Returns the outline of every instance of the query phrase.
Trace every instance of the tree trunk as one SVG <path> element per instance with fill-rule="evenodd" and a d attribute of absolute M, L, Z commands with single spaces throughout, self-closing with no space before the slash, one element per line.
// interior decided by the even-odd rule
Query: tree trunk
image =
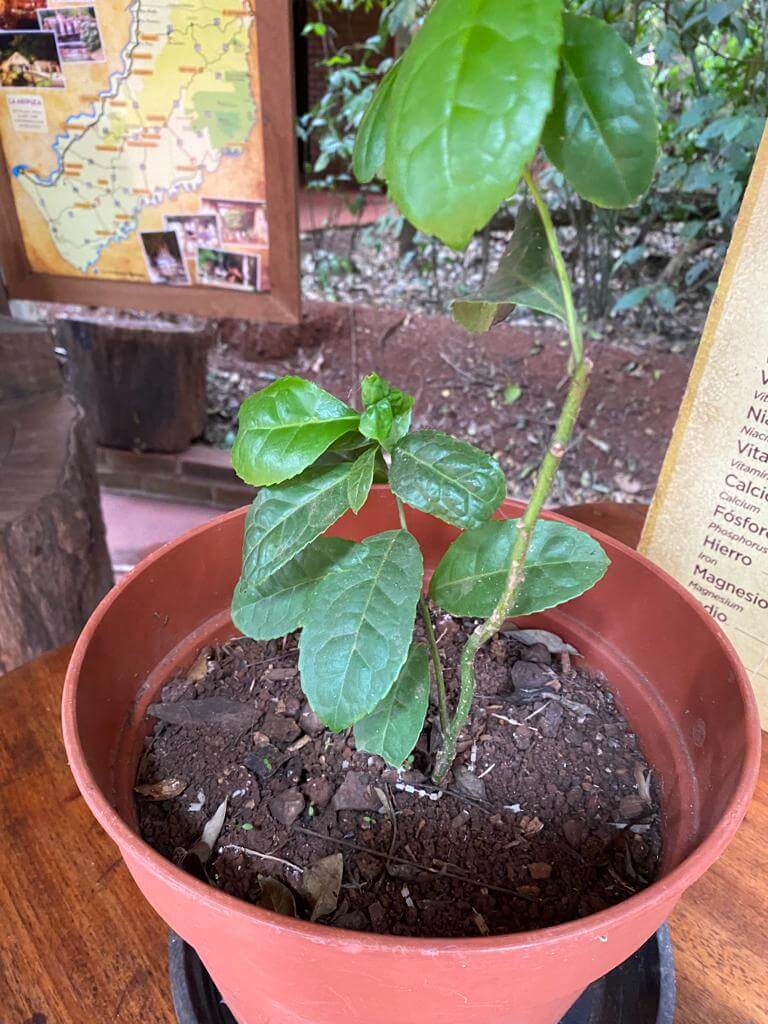
<path fill-rule="evenodd" d="M 95 452 L 82 409 L 63 390 L 49 332 L 37 326 L 19 324 L 0 317 L 0 673 L 73 639 L 93 609 L 112 584 L 112 574 L 105 539 L 95 468 Z"/>
<path fill-rule="evenodd" d="M 170 322 L 62 320 L 57 323 L 57 340 L 67 353 L 69 379 L 77 397 L 87 412 L 96 441 L 103 446 L 141 451 L 180 452 L 203 433 L 206 422 L 206 367 L 210 335 L 206 332 Z"/>
<path fill-rule="evenodd" d="M 43 325 L 22 322 L 0 315 L 0 403 L 47 392 L 61 393 L 62 377 L 55 355 L 49 330 Z"/>

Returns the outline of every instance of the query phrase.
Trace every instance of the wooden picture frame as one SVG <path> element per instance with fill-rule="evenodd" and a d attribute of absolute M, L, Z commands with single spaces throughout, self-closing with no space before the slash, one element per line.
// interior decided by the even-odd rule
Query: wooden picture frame
<path fill-rule="evenodd" d="M 298 182 L 293 65 L 292 7 L 290 0 L 249 0 L 256 20 L 267 205 L 270 239 L 269 271 L 271 291 L 254 293 L 193 284 L 185 287 L 120 280 L 97 280 L 32 271 L 25 249 L 5 155 L 0 148 L 0 263 L 8 298 L 117 308 L 169 314 L 238 318 L 281 323 L 297 323 L 300 313 L 299 256 L 297 197 Z"/>

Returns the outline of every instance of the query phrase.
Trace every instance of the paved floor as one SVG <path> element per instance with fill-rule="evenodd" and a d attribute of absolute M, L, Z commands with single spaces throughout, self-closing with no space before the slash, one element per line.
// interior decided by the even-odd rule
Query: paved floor
<path fill-rule="evenodd" d="M 156 548 L 194 527 L 222 514 L 221 509 L 140 496 L 113 493 L 102 490 L 101 500 L 108 545 L 116 581 Z"/>

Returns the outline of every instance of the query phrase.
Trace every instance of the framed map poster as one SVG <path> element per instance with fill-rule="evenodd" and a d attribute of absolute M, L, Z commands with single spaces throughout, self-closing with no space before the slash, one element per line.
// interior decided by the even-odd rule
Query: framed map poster
<path fill-rule="evenodd" d="M 172 313 L 295 322 L 299 311 L 299 289 L 291 14 L 290 0 L 25 0 L 0 0 L 0 138 L 3 160 L 0 177 L 0 259 L 8 297 Z"/>

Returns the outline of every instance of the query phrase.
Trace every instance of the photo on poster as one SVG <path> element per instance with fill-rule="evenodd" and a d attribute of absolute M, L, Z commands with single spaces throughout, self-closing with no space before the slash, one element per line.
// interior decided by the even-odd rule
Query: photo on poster
<path fill-rule="evenodd" d="M 38 11 L 46 7 L 46 0 L 0 0 L 0 30 L 16 31 L 21 30 L 37 30 L 39 27 L 37 15 Z"/>
<path fill-rule="evenodd" d="M 197 251 L 200 246 L 209 247 L 218 247 L 221 243 L 218 220 L 214 214 L 179 214 L 177 215 L 165 215 L 163 219 L 165 228 L 169 230 L 175 230 L 182 244 L 183 256 L 188 259 L 196 259 Z"/>
<path fill-rule="evenodd" d="M 39 10 L 37 14 L 40 29 L 54 32 L 57 39 L 61 58 L 64 63 L 80 63 L 101 62 L 105 59 L 95 6 L 79 6 Z"/>
<path fill-rule="evenodd" d="M 256 292 L 260 291 L 260 257 L 253 254 L 233 252 L 206 247 L 198 249 L 196 265 L 197 284 Z"/>
<path fill-rule="evenodd" d="M 215 214 L 219 218 L 221 241 L 223 245 L 240 245 L 267 248 L 269 244 L 269 237 L 265 203 L 261 201 L 253 201 L 222 199 L 207 197 L 201 197 L 201 211 Z"/>
<path fill-rule="evenodd" d="M 189 285 L 190 281 L 184 260 L 178 234 L 174 231 L 166 231 L 141 232 L 140 236 L 150 280 L 154 284 L 177 286 Z"/>
<path fill-rule="evenodd" d="M 14 32 L 0 31 L 0 88 L 65 88 L 65 82 L 55 34 L 51 31 L 39 31 Z"/>

